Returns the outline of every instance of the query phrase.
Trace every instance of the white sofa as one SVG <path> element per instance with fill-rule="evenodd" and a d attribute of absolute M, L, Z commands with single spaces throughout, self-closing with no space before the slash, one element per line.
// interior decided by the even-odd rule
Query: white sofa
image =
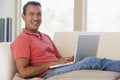
<path fill-rule="evenodd" d="M 53 40 L 59 51 L 62 55 L 63 56 L 71 56 L 73 55 L 75 51 L 75 47 L 79 34 L 98 34 L 100 35 L 100 39 L 99 44 L 98 51 L 96 55 L 98 57 L 103 58 L 103 57 L 116 60 L 120 60 L 120 32 L 110 33 L 105 33 L 87 32 L 56 32 Z M 111 71 L 92 70 L 79 70 L 77 71 L 70 72 L 63 74 L 57 75 L 47 79 L 48 80 L 119 80 L 120 76 L 120 73 Z M 16 72 L 16 68 L 14 63 L 13 58 L 10 47 L 10 43 L 0 43 L 0 80 L 12 80 Z M 36 80 L 46 80 L 42 78 L 41 79 L 33 78 Z M 20 78 L 19 80 L 21 80 Z"/>

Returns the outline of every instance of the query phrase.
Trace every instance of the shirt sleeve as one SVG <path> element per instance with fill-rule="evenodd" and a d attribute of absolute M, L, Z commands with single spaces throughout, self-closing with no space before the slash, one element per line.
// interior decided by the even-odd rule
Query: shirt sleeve
<path fill-rule="evenodd" d="M 12 52 L 15 60 L 22 57 L 29 58 L 30 58 L 30 40 L 27 38 L 23 36 L 19 36 L 11 45 Z"/>

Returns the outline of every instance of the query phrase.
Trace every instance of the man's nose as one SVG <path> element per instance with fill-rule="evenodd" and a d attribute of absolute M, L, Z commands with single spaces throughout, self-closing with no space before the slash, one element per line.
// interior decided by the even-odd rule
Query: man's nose
<path fill-rule="evenodd" d="M 33 19 L 36 20 L 38 20 L 40 18 L 36 15 L 34 15 Z"/>

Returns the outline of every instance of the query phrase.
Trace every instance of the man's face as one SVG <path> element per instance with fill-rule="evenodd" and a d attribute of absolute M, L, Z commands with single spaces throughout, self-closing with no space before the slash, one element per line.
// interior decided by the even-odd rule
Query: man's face
<path fill-rule="evenodd" d="M 29 5 L 26 7 L 26 15 L 22 14 L 23 19 L 25 22 L 25 28 L 29 30 L 29 31 L 36 32 L 38 29 L 41 23 L 42 19 L 41 12 L 42 14 L 41 8 L 39 6 Z"/>

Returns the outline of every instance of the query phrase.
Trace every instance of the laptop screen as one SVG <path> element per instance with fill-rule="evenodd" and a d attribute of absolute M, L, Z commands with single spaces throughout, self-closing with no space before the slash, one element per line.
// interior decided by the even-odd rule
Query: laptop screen
<path fill-rule="evenodd" d="M 99 40 L 99 35 L 89 34 L 80 34 L 78 40 L 76 48 L 75 61 L 73 62 L 77 62 L 81 60 L 86 57 L 91 56 L 96 56 L 98 48 Z"/>

